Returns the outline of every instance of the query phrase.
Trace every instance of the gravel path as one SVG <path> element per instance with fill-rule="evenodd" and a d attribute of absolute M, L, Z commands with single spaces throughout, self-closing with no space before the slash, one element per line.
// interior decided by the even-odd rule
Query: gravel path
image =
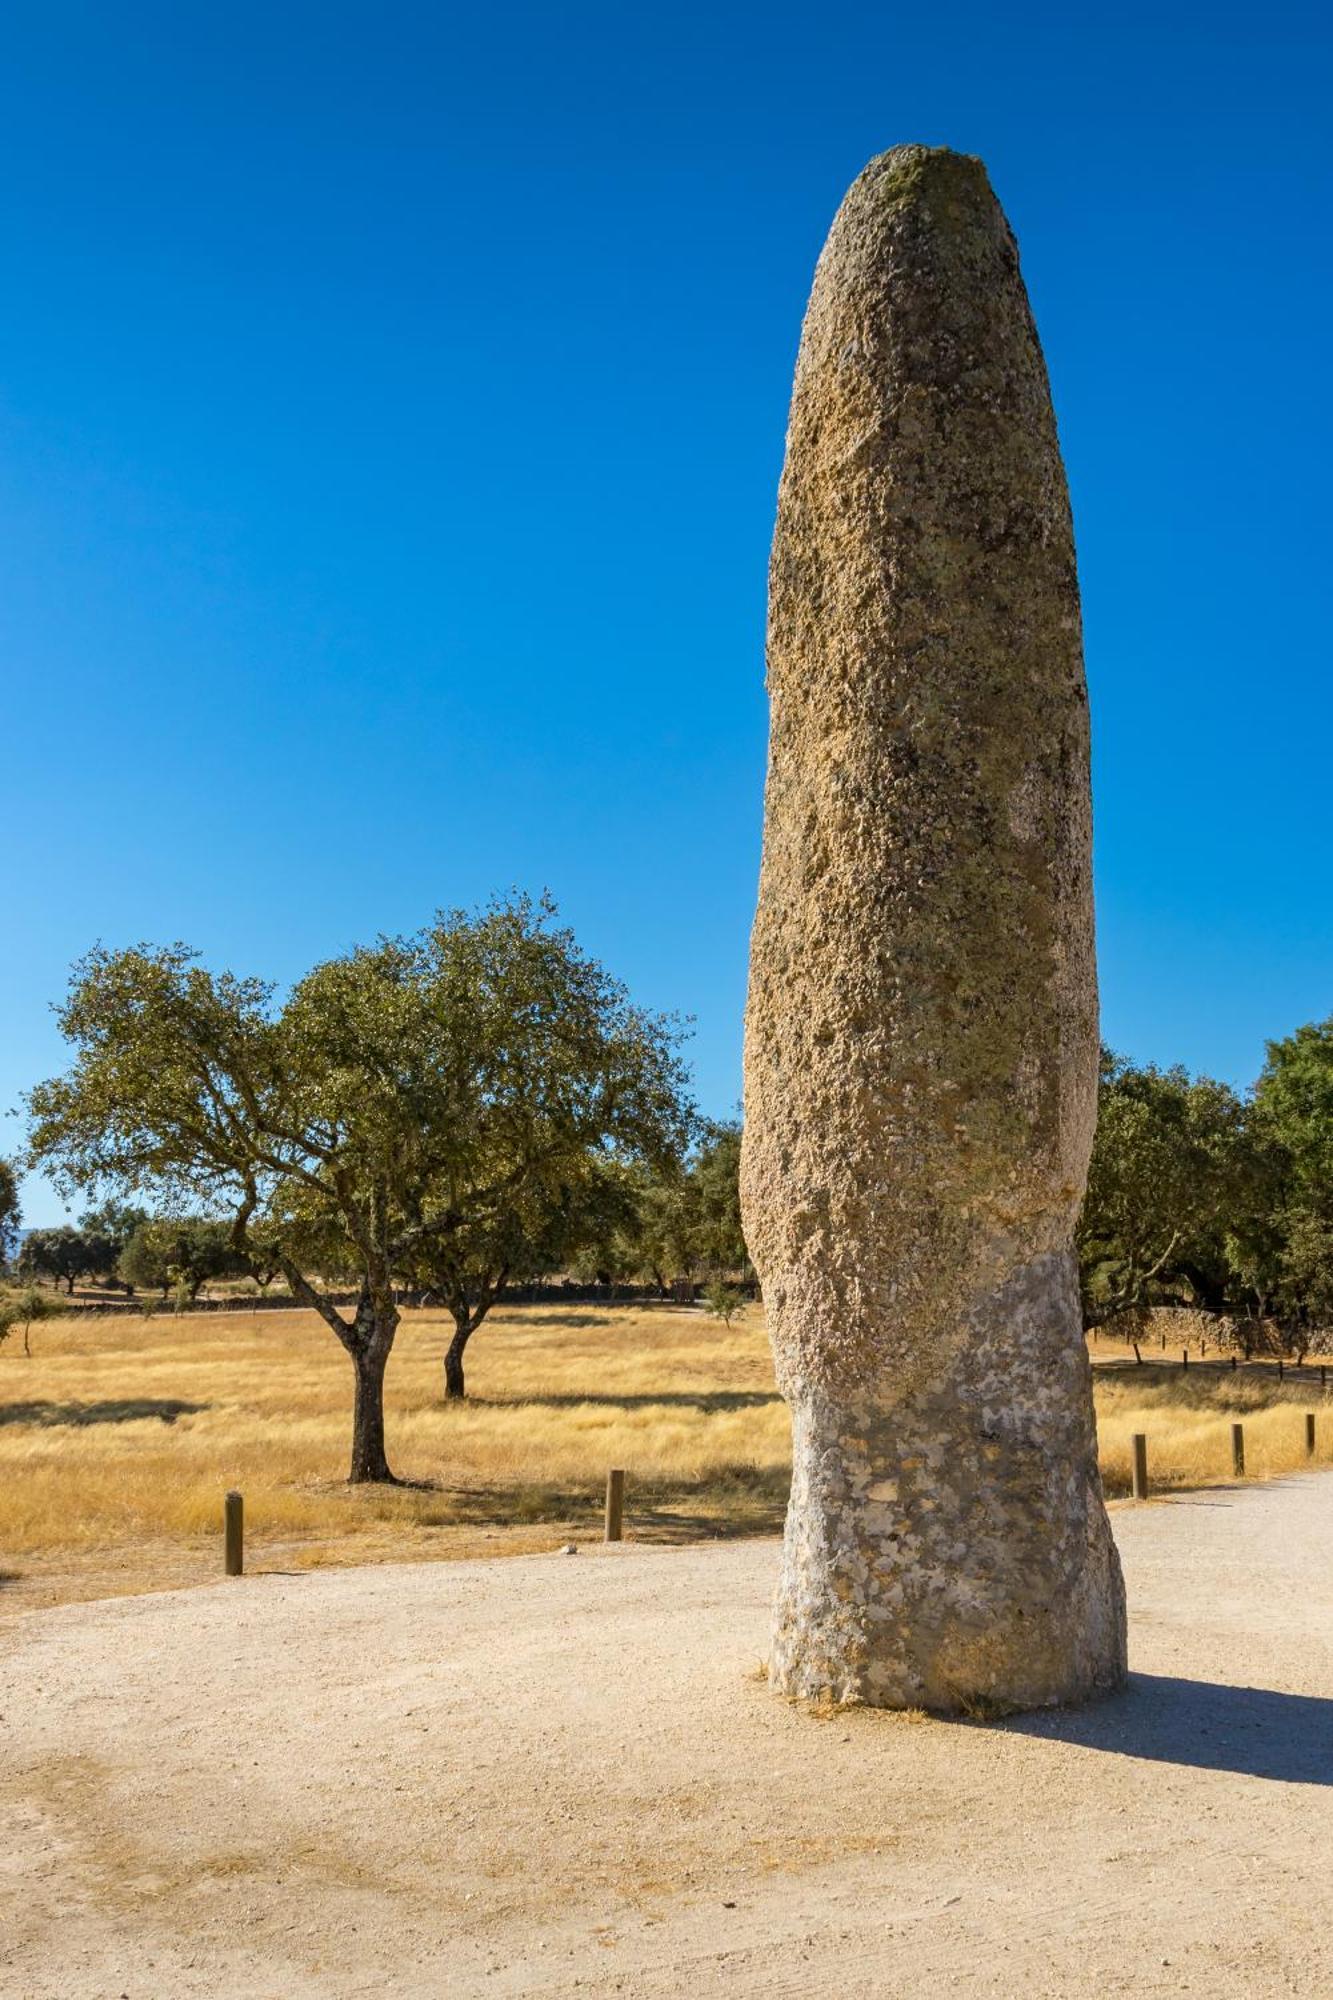
<path fill-rule="evenodd" d="M 34 1612 L 9 1629 L 0 1692 L 0 1994 L 252 2000 L 583 1993 L 865 1996 L 1170 1994 L 1327 1995 L 1333 1981 L 1333 1475 L 1112 1510 L 1130 1588 L 1132 1688 L 1101 1708 L 984 1725 L 855 1712 L 820 1719 L 778 1700 L 757 1676 L 777 1555 L 772 1542 L 648 1549 L 248 1578 L 203 1589 Z"/>

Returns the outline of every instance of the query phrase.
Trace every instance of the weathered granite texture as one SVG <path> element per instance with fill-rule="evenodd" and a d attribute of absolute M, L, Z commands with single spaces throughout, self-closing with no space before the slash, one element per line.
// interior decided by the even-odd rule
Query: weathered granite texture
<path fill-rule="evenodd" d="M 1116 1685 L 1126 1671 L 1123 1585 L 1102 1499 L 1071 1241 L 1094 1129 L 1097 1050 L 1086 697 L 1072 525 L 1046 374 L 1010 231 L 979 160 L 908 145 L 874 160 L 847 194 L 818 263 L 797 366 L 770 579 L 771 734 L 763 862 L 747 1017 L 743 1196 L 748 1240 L 764 1289 L 780 1385 L 793 1410 L 796 1463 L 769 1671 L 785 1693 L 951 1711 L 1029 1706 L 1083 1697 Z"/>

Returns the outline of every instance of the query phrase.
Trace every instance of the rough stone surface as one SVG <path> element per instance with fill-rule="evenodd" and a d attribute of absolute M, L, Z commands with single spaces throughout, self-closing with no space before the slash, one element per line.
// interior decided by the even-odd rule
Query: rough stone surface
<path fill-rule="evenodd" d="M 763 861 L 747 1016 L 743 1196 L 748 1240 L 764 1289 L 780 1384 L 792 1407 L 796 1459 L 769 1673 L 784 1693 L 950 1711 L 1028 1706 L 1079 1698 L 1116 1685 L 1125 1674 L 1125 1597 L 1101 1494 L 1071 1242 L 1095 1120 L 1097 1017 L 1091 888 L 1088 724 L 1072 527 L 1048 384 L 1011 234 L 979 160 L 909 145 L 875 159 L 846 195 L 817 268 L 797 365 L 770 578 L 770 750 Z"/>

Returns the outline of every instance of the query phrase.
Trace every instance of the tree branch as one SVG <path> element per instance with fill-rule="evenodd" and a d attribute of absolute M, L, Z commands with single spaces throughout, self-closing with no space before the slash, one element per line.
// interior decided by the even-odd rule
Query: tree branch
<path fill-rule="evenodd" d="M 277 1262 L 295 1297 L 308 1308 L 317 1312 L 331 1328 L 348 1353 L 355 1356 L 359 1350 L 356 1326 L 345 1321 L 331 1302 L 312 1286 L 298 1267 L 286 1255 L 278 1254 Z"/>

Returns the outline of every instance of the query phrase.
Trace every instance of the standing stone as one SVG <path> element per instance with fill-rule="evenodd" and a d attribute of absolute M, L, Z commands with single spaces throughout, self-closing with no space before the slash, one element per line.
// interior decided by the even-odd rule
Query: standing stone
<path fill-rule="evenodd" d="M 794 1417 L 794 1475 L 769 1666 L 784 1693 L 954 1712 L 1075 1700 L 1115 1686 L 1125 1675 L 1124 1589 L 1102 1497 L 1072 1240 L 1096 1120 L 1097 1018 L 1091 885 L 1088 721 L 1072 525 L 1049 390 L 1012 235 L 978 159 L 907 145 L 875 159 L 847 194 L 820 259 L 801 340 L 771 566 L 768 655 L 771 731 L 763 861 L 747 1012 L 743 1197 L 748 1243 L 763 1284 L 780 1385 Z"/>

